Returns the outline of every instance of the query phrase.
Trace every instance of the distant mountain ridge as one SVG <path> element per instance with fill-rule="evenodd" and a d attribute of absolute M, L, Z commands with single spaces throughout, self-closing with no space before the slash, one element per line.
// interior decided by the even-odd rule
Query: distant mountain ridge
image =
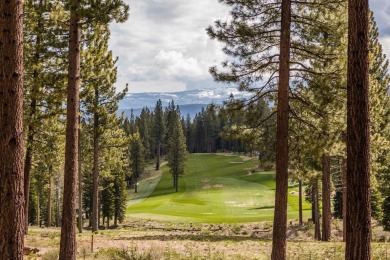
<path fill-rule="evenodd" d="M 235 98 L 244 98 L 251 95 L 246 92 L 240 92 L 235 88 L 228 88 L 220 87 L 222 88 L 210 89 L 203 89 L 189 90 L 180 92 L 164 93 L 128 93 L 119 103 L 119 109 L 118 113 L 120 114 L 124 112 L 126 117 L 130 117 L 130 112 L 133 108 L 134 115 L 138 116 L 143 108 L 147 107 L 151 110 L 153 110 L 157 101 L 160 99 L 164 107 L 168 106 L 169 102 L 173 100 L 175 105 L 179 105 L 182 116 L 186 116 L 188 112 L 193 119 L 196 113 L 200 112 L 202 108 L 212 103 L 217 104 L 221 104 L 228 99 L 231 94 L 233 94 Z"/>

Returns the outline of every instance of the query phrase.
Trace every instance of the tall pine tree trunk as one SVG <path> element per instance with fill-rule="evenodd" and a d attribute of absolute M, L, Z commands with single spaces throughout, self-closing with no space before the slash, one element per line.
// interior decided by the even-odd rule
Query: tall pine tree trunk
<path fill-rule="evenodd" d="M 98 218 L 98 204 L 99 196 L 98 198 L 99 180 L 99 125 L 98 104 L 98 97 L 99 97 L 97 88 L 95 88 L 95 94 L 94 115 L 93 146 L 93 183 L 92 187 L 93 191 L 92 195 L 93 199 L 92 204 L 92 231 L 97 231 L 99 227 Z"/>
<path fill-rule="evenodd" d="M 157 148 L 156 154 L 157 152 L 156 170 L 160 170 L 160 159 L 161 147 L 160 140 L 159 142 L 158 140 L 157 146 L 156 150 Z"/>
<path fill-rule="evenodd" d="M 0 1 L 0 11 L 1 15 L 0 28 L 0 132 L 0 223 L 0 254 L 2 259 L 23 259 L 24 234 L 25 230 L 24 189 L 23 158 L 24 154 L 23 127 L 23 13 L 23 2 L 15 0 Z"/>
<path fill-rule="evenodd" d="M 31 123 L 28 127 L 27 146 L 25 159 L 24 164 L 24 180 L 25 212 L 25 234 L 29 233 L 28 232 L 29 220 L 29 213 L 30 185 L 31 178 L 30 176 L 31 172 L 32 160 L 32 147 L 34 140 L 34 129 Z M 30 107 L 31 111 L 30 113 L 30 117 L 32 117 L 34 113 L 35 115 L 36 105 L 36 101 L 34 98 L 31 102 Z"/>
<path fill-rule="evenodd" d="M 81 114 L 79 114 L 79 127 L 78 131 L 79 135 L 78 144 L 78 206 L 79 210 L 78 215 L 78 225 L 79 233 L 82 233 L 83 225 L 83 216 L 82 211 L 83 213 L 82 197 L 83 193 L 82 184 L 82 180 L 81 161 L 81 118 Z"/>
<path fill-rule="evenodd" d="M 370 151 L 369 147 L 370 143 L 369 120 L 369 76 L 368 72 L 369 68 L 368 27 L 369 20 L 368 17 L 368 0 L 349 0 L 348 9 L 349 18 L 348 21 L 348 61 L 347 84 L 347 185 L 348 189 L 347 196 L 346 233 L 346 254 L 345 256 L 347 260 L 358 259 L 370 259 L 371 244 L 371 217 L 370 174 L 369 163 Z"/>
<path fill-rule="evenodd" d="M 319 198 L 318 181 L 318 177 L 316 177 L 313 185 L 313 189 L 312 191 L 314 195 L 313 198 L 314 202 L 314 206 L 315 232 L 315 239 L 317 240 L 321 240 L 320 220 L 319 211 Z"/>
<path fill-rule="evenodd" d="M 177 193 L 178 191 L 178 174 L 175 174 L 175 181 L 176 179 L 175 184 L 175 189 Z"/>
<path fill-rule="evenodd" d="M 49 187 L 48 196 L 47 213 L 47 227 L 51 227 L 52 223 L 52 166 L 49 166 Z"/>
<path fill-rule="evenodd" d="M 40 203 L 40 195 L 38 192 L 37 201 L 37 224 L 40 228 L 41 226 L 41 218 Z"/>
<path fill-rule="evenodd" d="M 346 223 L 347 199 L 347 171 L 346 166 L 347 162 L 345 158 L 343 158 L 342 163 L 342 207 L 343 225 L 343 242 L 347 241 L 346 240 Z"/>
<path fill-rule="evenodd" d="M 56 191 L 56 217 L 55 215 L 56 223 L 56 227 L 59 227 L 61 223 L 60 222 L 60 189 L 59 185 L 60 185 L 59 177 L 59 173 L 57 173 L 56 180 L 55 179 Z"/>
<path fill-rule="evenodd" d="M 79 2 L 78 0 L 71 0 L 70 5 L 69 47 L 68 60 L 69 64 L 68 71 L 67 110 L 66 138 L 65 153 L 64 186 L 63 205 L 60 250 L 59 260 L 76 260 L 75 222 L 76 180 L 78 173 L 78 123 L 79 101 L 80 77 L 80 50 L 81 32 L 79 28 L 79 18 L 77 13 Z"/>
<path fill-rule="evenodd" d="M 290 51 L 290 35 L 291 13 L 291 0 L 283 0 L 281 10 L 282 15 L 281 20 L 281 26 L 280 47 L 278 101 L 277 108 L 277 130 L 276 137 L 277 141 L 276 148 L 276 181 L 275 204 L 274 218 L 272 252 L 271 258 L 274 260 L 281 260 L 286 259 L 286 240 L 287 218 L 288 175 L 288 132 L 289 124 L 288 120 L 289 114 L 289 73 Z"/>
<path fill-rule="evenodd" d="M 331 231 L 331 191 L 330 168 L 330 160 L 329 156 L 325 155 L 323 155 L 322 162 L 322 241 L 330 241 Z"/>
<path fill-rule="evenodd" d="M 138 191 L 138 179 L 136 175 L 135 178 L 135 186 L 134 184 L 135 188 L 135 193 L 139 192 Z"/>
<path fill-rule="evenodd" d="M 299 225 L 302 225 L 303 223 L 303 215 L 302 198 L 302 181 L 300 178 L 299 183 Z"/>

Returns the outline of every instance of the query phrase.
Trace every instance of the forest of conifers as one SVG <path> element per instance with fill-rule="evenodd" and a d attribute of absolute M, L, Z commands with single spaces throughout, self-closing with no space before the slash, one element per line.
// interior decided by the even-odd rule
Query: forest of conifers
<path fill-rule="evenodd" d="M 118 104 L 129 89 L 116 93 L 117 61 L 109 47 L 110 23 L 127 21 L 130 12 L 128 4 L 121 0 L 52 0 L 10 0 L 0 2 L 0 259 L 23 259 L 24 236 L 30 225 L 61 226 L 60 260 L 76 259 L 76 228 L 90 227 L 95 232 L 101 225 L 116 226 L 125 218 L 127 186 L 137 187 L 137 179 L 142 175 L 147 162 L 153 162 L 157 171 L 166 159 L 177 192 L 178 177 L 185 174 L 186 153 L 244 153 L 259 158 L 259 162 L 276 171 L 275 208 L 271 259 L 286 259 L 287 191 L 289 179 L 305 186 L 313 206 L 312 220 L 316 223 L 316 239 L 330 241 L 332 217 L 344 219 L 346 248 L 345 259 L 370 259 L 371 219 L 377 220 L 386 230 L 390 229 L 390 109 L 388 62 L 378 39 L 378 31 L 367 0 L 312 0 L 302 1 L 280 0 L 219 0 L 232 9 L 229 21 L 218 20 L 206 30 L 210 38 L 223 44 L 223 50 L 229 58 L 219 67 L 209 68 L 216 82 L 230 84 L 251 94 L 251 98 L 240 100 L 231 95 L 224 104 L 210 104 L 192 118 L 188 115 L 181 115 L 179 107 L 172 102 L 165 108 L 158 99 L 154 108 L 144 108 L 139 116 L 127 118 L 117 116 Z M 319 214 L 319 200 L 323 211 Z M 319 232 L 320 217 L 323 228 Z"/>

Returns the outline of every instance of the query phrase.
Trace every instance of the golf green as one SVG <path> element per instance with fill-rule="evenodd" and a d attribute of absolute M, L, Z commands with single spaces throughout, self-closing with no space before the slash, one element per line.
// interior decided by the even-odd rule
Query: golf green
<path fill-rule="evenodd" d="M 162 167 L 162 177 L 143 181 L 139 185 L 139 193 L 135 194 L 130 190 L 127 212 L 128 216 L 158 220 L 188 222 L 217 223 L 227 223 L 269 221 L 273 220 L 275 190 L 275 172 L 256 171 L 257 159 L 244 158 L 236 155 L 216 154 L 190 154 L 187 161 L 186 174 L 179 178 L 179 192 L 174 191 L 172 177 L 167 166 Z M 298 196 L 290 193 L 298 189 L 290 186 L 289 190 L 288 219 L 298 219 Z M 308 216 L 310 207 L 308 203 L 304 203 L 304 215 Z"/>

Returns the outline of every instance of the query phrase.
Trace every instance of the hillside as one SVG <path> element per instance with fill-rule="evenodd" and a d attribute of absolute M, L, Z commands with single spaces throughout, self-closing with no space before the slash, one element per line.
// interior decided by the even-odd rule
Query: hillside
<path fill-rule="evenodd" d="M 143 107 L 147 107 L 152 110 L 153 110 L 156 103 L 159 99 L 162 101 L 162 105 L 165 107 L 173 100 L 175 104 L 180 106 L 182 117 L 189 113 L 193 119 L 194 115 L 202 110 L 201 109 L 209 104 L 221 104 L 228 99 L 231 94 L 233 94 L 235 98 L 240 99 L 250 96 L 247 92 L 240 92 L 235 88 L 220 87 L 215 89 L 199 89 L 168 93 L 155 93 L 151 92 L 145 93 L 128 93 L 119 103 L 119 109 L 118 114 L 124 112 L 125 116 L 130 117 L 130 112 L 133 108 L 134 115 L 138 116 Z"/>
<path fill-rule="evenodd" d="M 184 222 L 223 223 L 244 222 L 269 221 L 273 220 L 275 189 L 274 172 L 267 172 L 256 170 L 258 160 L 245 158 L 233 155 L 199 154 L 190 154 L 187 164 L 186 174 L 179 178 L 179 192 L 175 193 L 172 186 L 172 179 L 167 167 L 163 167 L 163 174 L 158 183 L 151 179 L 140 182 L 140 194 L 135 194 L 131 192 L 129 196 L 130 205 L 127 210 L 128 215 L 133 217 Z M 298 196 L 289 194 L 289 219 L 298 219 Z M 304 215 L 309 215 L 309 204 L 304 203 Z M 145 193 L 150 196 L 138 203 L 140 197 L 145 197 Z M 155 188 L 149 183 L 153 181 L 157 184 Z M 298 189 L 290 186 L 290 191 Z"/>

